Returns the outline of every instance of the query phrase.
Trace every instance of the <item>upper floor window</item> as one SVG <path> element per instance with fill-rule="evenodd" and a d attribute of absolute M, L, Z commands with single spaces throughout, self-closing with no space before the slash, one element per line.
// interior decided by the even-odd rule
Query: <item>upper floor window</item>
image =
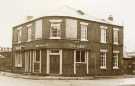
<path fill-rule="evenodd" d="M 35 39 L 41 39 L 42 37 L 42 20 L 37 20 L 35 23 Z"/>
<path fill-rule="evenodd" d="M 28 24 L 30 25 L 27 25 L 28 35 L 28 41 L 31 41 L 32 39 L 32 24 Z"/>
<path fill-rule="evenodd" d="M 106 60 L 107 50 L 102 49 L 101 51 L 100 49 L 100 65 L 101 63 L 100 68 L 102 69 L 106 69 Z"/>
<path fill-rule="evenodd" d="M 21 41 L 22 33 L 22 28 L 21 27 L 17 29 L 18 31 L 18 37 L 17 35 L 18 43 L 22 42 Z"/>
<path fill-rule="evenodd" d="M 60 39 L 61 37 L 61 31 L 60 24 L 51 24 L 50 34 L 50 38 L 53 39 Z"/>
<path fill-rule="evenodd" d="M 81 22 L 80 25 L 81 23 L 81 41 L 87 41 L 87 29 L 88 23 Z"/>
<path fill-rule="evenodd" d="M 105 26 L 100 26 L 101 30 L 101 38 L 100 39 L 101 43 L 106 43 L 107 41 L 107 27 Z"/>
<path fill-rule="evenodd" d="M 57 20 L 53 19 L 48 21 L 52 22 L 51 23 L 50 34 L 50 39 L 61 39 L 61 24 L 62 20 Z"/>
<path fill-rule="evenodd" d="M 69 39 L 77 39 L 77 20 L 73 19 L 66 19 L 66 38 Z"/>
<path fill-rule="evenodd" d="M 119 61 L 118 63 L 119 55 L 119 51 L 113 51 L 113 69 L 118 69 L 118 67 Z"/>
<path fill-rule="evenodd" d="M 117 28 L 113 28 L 113 40 L 114 44 L 118 44 L 118 39 L 119 41 L 118 37 L 119 39 L 119 29 Z"/>

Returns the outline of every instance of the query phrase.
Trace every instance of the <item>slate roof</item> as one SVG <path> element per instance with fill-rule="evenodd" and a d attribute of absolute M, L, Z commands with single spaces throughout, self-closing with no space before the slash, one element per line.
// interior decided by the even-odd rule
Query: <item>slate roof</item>
<path fill-rule="evenodd" d="M 101 23 L 109 24 L 119 26 L 123 26 L 123 25 L 119 23 L 119 24 L 114 21 L 111 21 L 107 19 L 100 19 L 86 13 L 82 10 L 78 9 L 75 9 L 71 7 L 67 6 L 63 6 L 59 8 L 58 8 L 55 10 L 48 12 L 46 12 L 46 13 L 39 16 L 35 16 L 37 17 L 33 16 L 35 17 L 31 20 L 30 21 L 37 19 L 41 17 L 50 16 L 65 16 L 78 18 L 86 20 L 95 21 Z M 29 21 L 24 21 L 24 23 L 28 22 Z"/>
<path fill-rule="evenodd" d="M 82 10 L 78 9 L 75 9 L 71 7 L 67 6 L 64 6 L 60 8 L 55 10 L 54 11 L 47 14 L 47 16 L 67 16 L 74 17 L 82 19 L 94 21 L 104 23 L 116 25 L 122 26 L 120 25 L 115 23 L 115 22 L 103 19 L 100 19 L 86 13 Z"/>

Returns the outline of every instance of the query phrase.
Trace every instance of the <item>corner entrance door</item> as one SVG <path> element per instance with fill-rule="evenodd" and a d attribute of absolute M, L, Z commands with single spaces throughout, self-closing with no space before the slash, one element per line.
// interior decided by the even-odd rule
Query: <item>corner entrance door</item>
<path fill-rule="evenodd" d="M 51 75 L 55 74 L 53 75 L 57 74 L 56 75 L 58 74 L 62 74 L 62 50 L 56 49 L 51 49 L 47 50 L 47 72 L 46 70 L 47 74 L 53 74 Z"/>
<path fill-rule="evenodd" d="M 60 70 L 60 55 L 50 55 L 50 74 L 59 74 Z"/>

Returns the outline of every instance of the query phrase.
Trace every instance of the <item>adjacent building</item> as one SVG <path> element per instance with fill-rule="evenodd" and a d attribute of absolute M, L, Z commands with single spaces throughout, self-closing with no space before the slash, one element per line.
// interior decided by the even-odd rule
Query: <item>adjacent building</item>
<path fill-rule="evenodd" d="M 13 27 L 13 42 L 12 40 L 13 51 L 12 60 L 13 72 L 20 73 L 32 74 L 49 75 L 72 76 L 81 76 L 102 75 L 113 75 L 122 74 L 121 70 L 122 66 L 121 62 L 123 55 L 123 26 L 112 23 L 113 21 L 113 17 L 109 16 L 109 20 L 102 20 L 91 18 L 91 17 L 80 10 L 74 10 L 70 8 L 63 9 L 65 10 L 60 9 L 59 11 L 54 13 L 53 15 L 49 15 L 34 19 L 19 25 Z"/>
<path fill-rule="evenodd" d="M 12 52 L 12 48 L 2 47 L 0 47 L 0 71 L 11 71 L 12 66 L 11 64 L 12 60 L 11 62 L 12 57 L 11 59 Z"/>
<path fill-rule="evenodd" d="M 127 74 L 135 74 L 135 52 L 127 52 L 127 54 L 128 55 L 124 56 L 123 61 L 123 63 L 124 67 L 123 65 L 124 71 L 124 73 Z"/>

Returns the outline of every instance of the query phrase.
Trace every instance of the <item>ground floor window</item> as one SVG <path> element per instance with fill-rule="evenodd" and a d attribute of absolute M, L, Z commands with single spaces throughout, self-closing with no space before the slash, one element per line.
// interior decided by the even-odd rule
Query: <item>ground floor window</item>
<path fill-rule="evenodd" d="M 114 51 L 113 54 L 113 69 L 118 69 L 118 61 L 119 55 L 119 51 Z"/>
<path fill-rule="evenodd" d="M 42 50 L 33 50 L 33 56 L 32 54 L 33 58 L 33 72 L 37 73 L 41 72 L 41 62 L 42 54 Z"/>
<path fill-rule="evenodd" d="M 15 55 L 15 67 L 22 67 L 22 56 L 21 52 L 16 52 Z"/>
<path fill-rule="evenodd" d="M 77 50 L 76 53 L 76 62 L 79 63 L 85 63 L 86 62 L 87 52 L 84 50 Z"/>
<path fill-rule="evenodd" d="M 39 62 L 40 60 L 40 50 L 37 50 L 35 51 L 36 55 L 34 59 L 34 62 Z"/>
<path fill-rule="evenodd" d="M 25 65 L 24 63 L 25 71 L 26 72 L 30 72 L 37 73 L 41 73 L 41 59 L 42 55 L 41 57 L 42 53 L 42 50 L 40 49 L 38 50 L 30 50 L 24 51 L 24 57 L 25 61 L 24 59 L 25 63 L 24 61 Z"/>
<path fill-rule="evenodd" d="M 101 50 L 100 51 L 100 68 L 102 69 L 106 69 L 106 60 L 107 50 L 103 49 Z"/>

